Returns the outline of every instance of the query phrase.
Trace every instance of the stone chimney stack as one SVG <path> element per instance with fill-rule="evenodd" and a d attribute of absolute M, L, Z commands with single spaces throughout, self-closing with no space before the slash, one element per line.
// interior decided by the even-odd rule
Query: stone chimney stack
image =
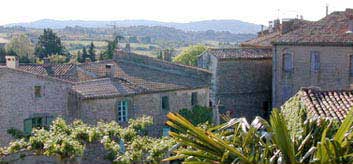
<path fill-rule="evenodd" d="M 167 49 L 165 49 L 163 53 L 163 60 L 171 62 L 172 60 L 172 54 L 171 50 Z"/>
<path fill-rule="evenodd" d="M 5 56 L 6 62 L 6 66 L 10 68 L 17 69 L 19 66 L 19 58 L 16 56 Z"/>
<path fill-rule="evenodd" d="M 273 25 L 274 31 L 280 31 L 281 25 L 280 21 L 281 20 L 277 19 L 273 21 Z"/>
<path fill-rule="evenodd" d="M 107 64 L 105 65 L 106 77 L 112 77 L 110 78 L 114 77 L 114 67 L 113 69 L 114 65 L 112 64 Z"/>

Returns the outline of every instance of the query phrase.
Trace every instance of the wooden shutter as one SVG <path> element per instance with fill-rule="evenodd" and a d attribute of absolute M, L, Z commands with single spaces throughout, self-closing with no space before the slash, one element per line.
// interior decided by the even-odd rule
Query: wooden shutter
<path fill-rule="evenodd" d="M 24 122 L 24 131 L 26 134 L 30 134 L 32 131 L 32 119 L 25 119 Z"/>

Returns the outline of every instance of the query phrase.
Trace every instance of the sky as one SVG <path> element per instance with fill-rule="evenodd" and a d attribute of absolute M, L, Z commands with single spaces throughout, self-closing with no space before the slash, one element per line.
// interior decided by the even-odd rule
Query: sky
<path fill-rule="evenodd" d="M 215 19 L 235 19 L 253 23 L 267 25 L 269 20 L 277 18 L 292 18 L 298 15 L 303 15 L 304 19 L 311 20 L 317 20 L 325 16 L 325 7 L 327 3 L 329 7 L 329 12 L 336 11 L 342 11 L 348 8 L 353 8 L 353 0 L 0 0 L 0 25 L 22 22 L 29 22 L 41 19 L 76 20 L 112 20 L 141 19 L 154 20 L 168 22 L 185 22 Z"/>

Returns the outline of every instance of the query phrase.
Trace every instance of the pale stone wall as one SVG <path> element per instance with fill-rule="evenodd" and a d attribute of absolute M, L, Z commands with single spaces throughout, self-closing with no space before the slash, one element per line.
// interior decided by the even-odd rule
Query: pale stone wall
<path fill-rule="evenodd" d="M 36 114 L 49 114 L 53 116 L 57 116 L 66 117 L 68 96 L 68 91 L 70 87 L 70 84 L 64 82 L 43 77 L 6 68 L 2 68 L 0 71 L 0 119 L 2 122 L 0 125 L 0 145 L 6 144 L 13 138 L 7 134 L 7 130 L 11 128 L 15 128 L 20 130 L 24 130 L 24 120 Z M 34 86 L 39 84 L 42 88 L 42 97 L 36 98 L 34 95 Z"/>
<path fill-rule="evenodd" d="M 186 90 L 172 91 L 166 92 L 136 95 L 129 97 L 118 97 L 112 98 L 98 99 L 82 100 L 79 105 L 79 110 L 77 118 L 81 119 L 87 123 L 94 124 L 98 121 L 104 121 L 108 122 L 117 120 L 117 109 L 116 102 L 123 100 L 128 100 L 129 104 L 128 111 L 128 118 L 137 118 L 146 115 L 152 116 L 154 120 L 154 125 L 149 130 L 149 134 L 153 136 L 161 136 L 164 125 L 167 120 L 166 115 L 169 112 L 177 112 L 183 108 L 191 109 L 191 96 L 192 92 L 198 92 L 198 104 L 201 106 L 208 106 L 209 88 L 200 88 L 202 89 Z M 161 108 L 161 96 L 169 96 L 169 101 L 170 111 L 163 111 Z M 126 125 L 126 123 L 122 123 L 122 125 Z"/>
<path fill-rule="evenodd" d="M 352 78 L 350 75 L 350 56 L 353 55 L 353 47 L 327 46 L 280 46 L 278 45 L 274 47 L 273 66 L 273 107 L 279 107 L 286 101 L 283 96 L 284 86 L 291 88 L 289 92 L 293 95 L 302 87 L 317 86 L 324 90 L 349 89 L 352 82 Z M 283 71 L 283 54 L 285 51 L 292 52 L 293 56 L 293 72 L 287 73 Z M 320 68 L 318 72 L 312 72 L 310 64 L 310 51 L 318 51 L 320 55 Z"/>

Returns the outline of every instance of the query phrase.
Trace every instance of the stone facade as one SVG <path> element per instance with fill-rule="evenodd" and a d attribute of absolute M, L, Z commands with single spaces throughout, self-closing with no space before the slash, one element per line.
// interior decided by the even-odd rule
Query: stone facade
<path fill-rule="evenodd" d="M 318 46 L 274 45 L 273 68 L 273 107 L 279 107 L 287 100 L 297 92 L 300 88 L 304 87 L 317 86 L 324 90 L 351 89 L 351 85 L 353 81 L 352 71 L 351 60 L 353 53 L 353 46 Z M 293 71 L 284 71 L 283 64 L 283 54 L 288 53 L 292 54 Z M 314 51 L 318 52 L 320 59 L 319 68 L 316 72 L 311 70 L 311 61 L 310 53 Z"/>
<path fill-rule="evenodd" d="M 8 129 L 13 128 L 24 130 L 24 120 L 28 118 L 39 116 L 48 115 L 53 116 L 67 117 L 68 103 L 68 92 L 71 88 L 71 84 L 66 82 L 32 74 L 12 69 L 4 68 L 0 68 L 0 117 L 1 122 L 0 127 L 0 145 L 3 145 L 9 142 L 12 138 L 7 132 Z M 34 88 L 36 86 L 41 86 L 42 97 L 35 97 Z"/>
<path fill-rule="evenodd" d="M 61 117 L 70 122 L 76 119 L 81 119 L 85 122 L 93 125 L 100 121 L 119 121 L 117 112 L 119 107 L 117 103 L 122 100 L 127 100 L 127 118 L 121 122 L 122 126 L 127 124 L 128 119 L 140 117 L 144 115 L 154 116 L 154 124 L 149 130 L 149 134 L 156 136 L 161 136 L 166 119 L 165 115 L 169 112 L 176 112 L 182 108 L 192 109 L 191 98 L 193 93 L 197 95 L 197 105 L 204 106 L 208 106 L 209 100 L 209 79 L 211 75 L 208 71 L 197 68 L 176 64 L 151 58 L 129 53 L 128 56 L 122 56 L 114 60 L 87 63 L 79 65 L 66 64 L 58 65 L 48 63 L 43 65 L 31 64 L 19 64 L 15 57 L 7 57 L 7 62 L 6 66 L 0 66 L 0 119 L 4 121 L 0 126 L 0 146 L 6 145 L 9 141 L 13 139 L 6 131 L 12 128 L 30 133 L 32 127 L 43 126 L 50 126 L 50 121 L 57 117 Z M 161 98 L 166 96 L 168 97 L 168 102 L 169 110 L 164 112 L 161 108 L 162 102 Z"/>
<path fill-rule="evenodd" d="M 122 97 L 121 96 L 109 98 L 95 99 L 91 99 L 83 100 L 79 102 L 79 107 L 76 118 L 78 118 L 86 122 L 91 124 L 95 124 L 99 121 L 103 121 L 107 122 L 112 121 L 117 121 L 118 102 L 124 100 L 129 102 L 127 113 L 128 119 L 140 117 L 144 115 L 153 117 L 154 123 L 152 127 L 148 130 L 148 134 L 154 136 L 161 136 L 164 127 L 167 120 L 166 115 L 169 112 L 177 112 L 181 109 L 185 108 L 190 109 L 192 108 L 191 101 L 191 94 L 195 91 L 197 94 L 197 99 L 198 105 L 203 106 L 208 106 L 209 89 L 207 88 L 208 87 L 204 88 L 189 90 L 184 90 L 170 91 L 158 93 L 145 94 L 128 96 Z M 168 111 L 162 109 L 161 104 L 162 106 L 162 96 L 169 96 L 169 105 L 170 107 Z M 122 125 L 126 125 L 128 122 L 120 122 Z"/>
<path fill-rule="evenodd" d="M 221 114 L 229 114 L 233 117 L 244 117 L 251 119 L 258 115 L 265 116 L 269 113 L 271 100 L 271 74 L 272 64 L 270 56 L 257 58 L 257 54 L 254 58 L 247 56 L 240 56 L 236 58 L 221 58 L 217 57 L 211 52 L 206 51 L 198 58 L 198 66 L 209 70 L 212 72 L 211 87 L 211 101 L 214 107 L 218 105 L 218 109 Z"/>

